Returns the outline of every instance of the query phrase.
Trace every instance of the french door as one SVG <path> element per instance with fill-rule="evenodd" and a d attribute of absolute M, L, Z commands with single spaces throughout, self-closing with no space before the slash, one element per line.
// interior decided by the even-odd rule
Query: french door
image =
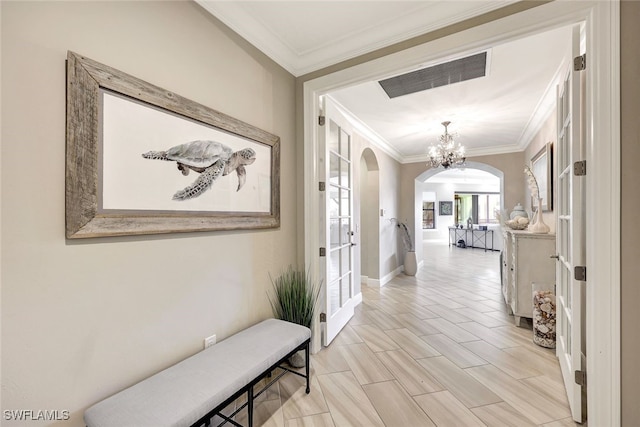
<path fill-rule="evenodd" d="M 322 97 L 324 116 L 324 124 L 319 127 L 319 143 L 318 168 L 320 183 L 320 241 L 324 245 L 320 252 L 320 270 L 325 286 L 325 322 L 322 344 L 327 347 L 354 314 L 354 280 L 353 263 L 354 259 L 353 186 L 352 145 L 352 132 L 346 119 L 342 116 L 329 99 Z"/>
<path fill-rule="evenodd" d="M 559 85 L 557 107 L 558 115 L 557 158 L 557 180 L 558 194 L 556 246 L 557 250 L 556 286 L 557 302 L 557 344 L 556 349 L 573 418 L 576 422 L 582 422 L 585 415 L 583 408 L 586 390 L 583 379 L 583 374 L 586 370 L 584 322 L 585 309 L 584 278 L 581 274 L 586 259 L 585 214 L 586 198 L 584 180 L 578 162 L 585 158 L 584 139 L 581 135 L 582 112 L 581 105 L 581 73 L 586 71 L 575 71 L 572 64 L 563 82 Z M 574 58 L 580 56 L 580 28 L 576 25 L 573 30 L 572 50 Z"/>

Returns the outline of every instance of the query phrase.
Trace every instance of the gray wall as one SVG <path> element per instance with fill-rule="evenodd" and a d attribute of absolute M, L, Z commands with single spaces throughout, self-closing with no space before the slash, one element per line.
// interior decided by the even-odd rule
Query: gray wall
<path fill-rule="evenodd" d="M 2 244 L 2 409 L 70 409 L 73 418 L 64 426 L 82 426 L 82 411 L 91 404 L 202 349 L 204 337 L 216 333 L 219 340 L 272 314 L 265 294 L 270 287 L 269 275 L 296 261 L 295 130 L 295 78 L 194 4 L 186 1 L 133 2 L 1 2 L 2 44 Z M 282 226 L 278 230 L 180 234 L 67 241 L 64 236 L 65 118 L 65 57 L 69 49 L 249 123 L 281 137 L 281 182 Z"/>
<path fill-rule="evenodd" d="M 637 282 L 640 275 L 640 252 L 638 245 L 637 217 L 640 210 L 640 192 L 637 187 L 640 182 L 640 169 L 637 165 L 640 161 L 640 52 L 638 48 L 640 37 L 640 2 L 630 1 L 622 1 L 621 6 L 621 179 L 622 192 L 621 215 L 622 230 L 621 237 L 621 362 L 622 425 L 630 427 L 637 425 L 640 418 L 640 365 L 637 360 L 640 349 L 640 335 L 637 330 L 640 323 L 640 311 L 637 306 L 640 302 L 640 287 Z"/>
<path fill-rule="evenodd" d="M 557 112 L 555 108 L 550 116 L 545 122 L 542 127 L 530 142 L 524 152 L 523 164 L 530 165 L 532 158 L 545 146 L 547 142 L 554 142 L 553 149 L 553 154 L 554 172 L 557 155 Z M 557 184 L 554 178 L 553 187 L 553 193 L 554 207 L 553 211 L 543 212 L 543 220 L 550 228 L 550 232 L 554 234 L 556 227 L 556 217 L 557 211 L 556 207 L 557 193 Z M 524 190 L 524 194 L 522 203 L 526 210 L 536 212 L 536 206 L 531 207 L 531 197 L 529 187 L 525 179 Z"/>
<path fill-rule="evenodd" d="M 354 165 L 356 169 L 354 175 L 362 178 L 360 159 L 365 149 L 369 149 L 377 162 L 378 171 L 370 171 L 366 181 L 362 181 L 356 185 L 356 193 L 370 195 L 375 192 L 372 188 L 367 189 L 364 185 L 375 185 L 374 181 L 378 183 L 378 200 L 363 200 L 368 206 L 360 205 L 361 198 L 356 194 L 355 201 L 356 218 L 369 218 L 369 226 L 362 229 L 370 234 L 369 236 L 363 235 L 365 247 L 361 247 L 359 254 L 364 250 L 369 251 L 368 260 L 371 264 L 367 266 L 370 279 L 385 281 L 400 265 L 400 260 L 404 255 L 404 248 L 398 238 L 398 230 L 392 218 L 403 219 L 399 215 L 400 196 L 399 179 L 401 166 L 398 162 L 374 145 L 366 138 L 356 133 L 354 139 Z M 380 209 L 385 209 L 385 215 L 380 217 Z M 379 241 L 379 247 L 370 243 Z M 366 215 L 362 214 L 362 209 L 367 209 Z M 379 233 L 377 237 L 371 234 L 375 232 Z"/>

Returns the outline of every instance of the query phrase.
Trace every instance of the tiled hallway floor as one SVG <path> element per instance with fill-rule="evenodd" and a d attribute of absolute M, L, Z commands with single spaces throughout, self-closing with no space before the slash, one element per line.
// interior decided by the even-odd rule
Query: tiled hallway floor
<path fill-rule="evenodd" d="M 256 425 L 296 427 L 305 426 L 393 426 L 404 427 L 427 426 L 573 426 L 558 364 L 553 351 L 533 345 L 531 328 L 516 327 L 512 316 L 507 315 L 500 289 L 498 253 L 440 245 L 424 247 L 428 259 L 415 277 L 400 275 L 382 288 L 362 287 L 363 303 L 358 306 L 354 317 L 329 347 L 312 356 L 312 389 L 309 395 L 304 394 L 303 379 L 287 374 L 262 397 L 256 408 Z"/>

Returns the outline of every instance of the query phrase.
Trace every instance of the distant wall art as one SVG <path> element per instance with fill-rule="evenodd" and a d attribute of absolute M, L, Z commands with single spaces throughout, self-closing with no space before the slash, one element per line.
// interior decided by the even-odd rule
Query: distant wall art
<path fill-rule="evenodd" d="M 67 58 L 67 139 L 66 194 L 66 234 L 68 238 L 77 238 L 198 231 L 273 228 L 280 226 L 279 137 L 77 54 L 69 52 Z"/>
<path fill-rule="evenodd" d="M 439 204 L 439 214 L 444 216 L 449 215 L 453 215 L 453 202 L 451 201 L 440 201 Z"/>

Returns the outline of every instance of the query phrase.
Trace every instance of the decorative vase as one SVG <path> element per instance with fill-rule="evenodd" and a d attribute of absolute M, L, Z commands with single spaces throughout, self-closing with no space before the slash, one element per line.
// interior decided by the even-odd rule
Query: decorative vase
<path fill-rule="evenodd" d="M 534 220 L 533 224 L 530 224 L 528 228 L 530 232 L 538 234 L 545 234 L 550 232 L 550 227 L 544 223 L 543 219 L 542 208 L 542 198 L 537 198 L 538 204 L 537 210 L 534 216 Z"/>
<path fill-rule="evenodd" d="M 294 368 L 301 368 L 306 366 L 306 363 L 305 350 L 300 350 L 292 355 L 288 360 L 289 365 L 293 367 Z"/>
<path fill-rule="evenodd" d="M 405 254 L 404 265 L 404 273 L 409 276 L 415 276 L 417 272 L 417 259 L 415 251 L 409 251 Z"/>
<path fill-rule="evenodd" d="M 524 208 L 519 202 L 514 208 L 510 214 L 509 219 L 515 219 L 519 217 L 521 217 L 528 218 L 528 215 L 524 209 Z"/>

